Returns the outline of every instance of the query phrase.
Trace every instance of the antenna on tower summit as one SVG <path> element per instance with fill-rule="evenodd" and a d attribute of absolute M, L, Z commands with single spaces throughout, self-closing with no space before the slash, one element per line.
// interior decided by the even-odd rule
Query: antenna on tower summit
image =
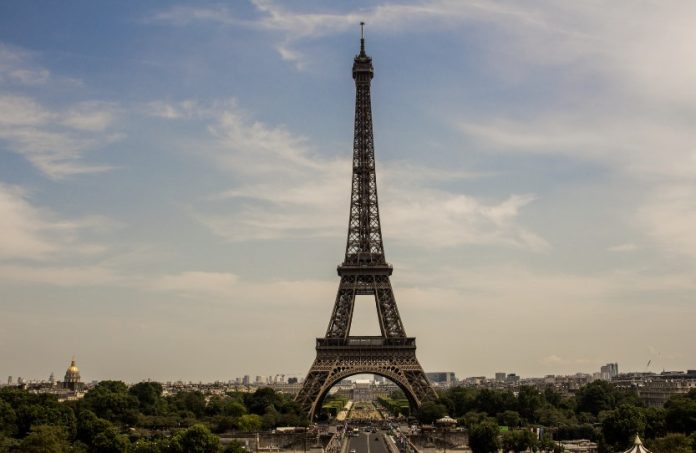
<path fill-rule="evenodd" d="M 365 53 L 364 36 L 364 28 L 365 22 L 360 22 L 361 30 L 361 54 L 363 54 Z"/>

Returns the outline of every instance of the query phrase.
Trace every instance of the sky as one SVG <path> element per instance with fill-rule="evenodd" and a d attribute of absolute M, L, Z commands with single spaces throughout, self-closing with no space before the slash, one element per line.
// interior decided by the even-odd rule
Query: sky
<path fill-rule="evenodd" d="M 392 283 L 407 335 L 417 337 L 417 356 L 426 371 L 455 371 L 458 377 L 492 375 L 499 371 L 531 376 L 597 371 L 605 363 L 618 361 L 621 372 L 696 369 L 696 165 L 696 3 L 675 1 L 598 1 L 396 0 L 388 2 L 251 1 L 189 2 L 51 1 L 0 2 L 0 375 L 40 379 L 63 372 L 74 354 L 84 379 L 226 380 L 245 375 L 305 375 L 315 357 L 314 339 L 325 334 L 339 281 L 335 269 L 344 256 L 349 202 L 354 103 L 351 63 L 359 48 L 359 21 L 366 21 L 366 47 L 375 67 L 372 92 L 378 184 L 386 257 L 394 268 Z M 374 304 L 360 299 L 352 334 L 377 333 Z"/>

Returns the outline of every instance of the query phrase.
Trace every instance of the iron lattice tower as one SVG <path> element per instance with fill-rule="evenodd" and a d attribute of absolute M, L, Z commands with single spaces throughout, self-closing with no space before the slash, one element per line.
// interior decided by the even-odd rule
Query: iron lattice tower
<path fill-rule="evenodd" d="M 382 238 L 377 192 L 370 87 L 374 72 L 371 59 L 365 52 L 364 36 L 362 32 L 360 53 L 355 57 L 352 72 L 356 87 L 356 92 L 351 200 L 345 259 L 337 268 L 340 282 L 331 318 L 325 336 L 316 340 L 317 356 L 296 399 L 312 419 L 330 388 L 341 380 L 352 375 L 366 373 L 381 375 L 393 381 L 404 391 L 412 407 L 418 407 L 423 401 L 437 397 L 416 357 L 415 337 L 407 337 L 400 317 L 390 282 L 393 267 L 386 262 Z M 356 295 L 373 295 L 375 300 L 381 336 L 349 336 Z"/>

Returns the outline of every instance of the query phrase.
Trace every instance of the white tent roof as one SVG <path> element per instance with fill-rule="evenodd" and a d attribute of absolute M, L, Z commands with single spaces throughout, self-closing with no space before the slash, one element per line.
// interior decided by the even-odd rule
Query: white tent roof
<path fill-rule="evenodd" d="M 625 453 L 651 453 L 650 450 L 646 449 L 643 445 L 638 435 L 636 435 L 633 447 L 626 451 Z"/>

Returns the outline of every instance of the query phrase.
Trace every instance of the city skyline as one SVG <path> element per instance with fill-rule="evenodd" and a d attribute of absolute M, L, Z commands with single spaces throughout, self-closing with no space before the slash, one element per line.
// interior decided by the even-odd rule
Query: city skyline
<path fill-rule="evenodd" d="M 0 345 L 0 373 L 37 377 L 62 369 L 65 358 L 75 353 L 88 379 L 227 381 L 242 369 L 265 376 L 283 369 L 302 378 L 313 357 L 314 338 L 323 334 L 336 295 L 336 267 L 344 253 L 350 183 L 354 88 L 349 66 L 358 50 L 359 21 L 366 21 L 367 48 L 376 69 L 372 89 L 379 191 L 387 262 L 394 264 L 393 289 L 408 335 L 418 338 L 418 357 L 425 370 L 452 370 L 459 376 L 493 375 L 502 368 L 524 375 L 567 374 L 618 361 L 625 371 L 693 370 L 696 309 L 696 176 L 693 81 L 696 76 L 696 37 L 688 22 L 696 6 L 669 2 L 632 7 L 628 2 L 588 4 L 423 1 L 326 6 L 312 1 L 289 3 L 261 0 L 235 3 L 75 3 L 61 6 L 36 2 L 0 5 Z M 356 305 L 356 334 L 375 332 L 375 313 Z"/>

